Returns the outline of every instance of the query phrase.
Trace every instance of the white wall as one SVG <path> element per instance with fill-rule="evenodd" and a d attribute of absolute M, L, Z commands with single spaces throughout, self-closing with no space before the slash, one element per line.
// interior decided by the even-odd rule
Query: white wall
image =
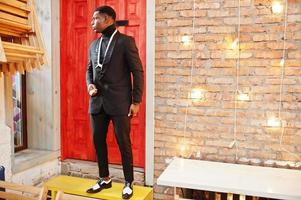
<path fill-rule="evenodd" d="M 5 114 L 4 105 L 4 78 L 3 75 L 0 79 L 0 124 L 3 123 L 4 123 L 4 116 L 5 118 L 4 112 Z"/>
<path fill-rule="evenodd" d="M 28 129 L 28 148 L 48 150 L 59 150 L 60 147 L 59 142 L 59 130 L 57 120 L 59 117 L 59 113 L 53 111 L 58 107 L 59 101 L 59 97 L 54 99 L 54 95 L 59 95 L 57 89 L 58 83 L 54 85 L 54 81 L 59 80 L 59 64 L 59 57 L 56 57 L 57 61 L 53 63 L 57 64 L 52 66 L 52 59 L 56 55 L 53 55 L 52 46 L 55 43 L 53 39 L 57 40 L 59 42 L 58 38 L 53 38 L 53 33 L 59 32 L 59 23 L 56 27 L 52 27 L 53 20 L 59 20 L 54 14 L 59 14 L 58 8 L 54 9 L 52 6 L 54 2 L 58 2 L 58 0 L 52 1 L 37 0 L 36 3 L 37 9 L 37 13 L 47 52 L 48 64 L 44 65 L 43 69 L 32 72 L 27 74 L 27 113 L 28 119 L 27 123 Z M 59 55 L 59 49 L 55 49 L 54 54 Z M 52 10 L 57 10 L 57 13 L 52 13 Z"/>
<path fill-rule="evenodd" d="M 0 78 L 0 165 L 4 166 L 6 171 L 6 177 L 11 177 L 12 154 L 12 150 L 11 145 L 12 141 L 11 140 L 11 133 L 10 128 L 5 125 L 5 113 L 4 94 L 4 77 Z"/>
<path fill-rule="evenodd" d="M 11 179 L 12 171 L 12 158 L 13 154 L 11 146 L 11 132 L 10 128 L 5 125 L 5 124 L 0 122 L 0 153 L 0 165 L 4 166 L 5 170 L 5 174 L 6 180 L 10 180 Z"/>

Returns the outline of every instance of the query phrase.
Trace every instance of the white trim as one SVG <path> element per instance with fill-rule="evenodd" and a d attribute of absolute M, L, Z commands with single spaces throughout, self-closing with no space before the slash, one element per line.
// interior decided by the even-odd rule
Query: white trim
<path fill-rule="evenodd" d="M 57 160 L 60 155 L 60 151 L 53 151 L 34 149 L 25 149 L 27 150 L 20 151 L 14 154 L 14 166 L 12 170 L 13 175 L 35 167 L 36 166 L 41 165 L 50 161 Z"/>
<path fill-rule="evenodd" d="M 1 78 L 0 76 L 0 124 L 3 123 L 1 124 L 5 124 L 5 105 L 4 90 L 4 77 L 3 73 Z"/>
<path fill-rule="evenodd" d="M 61 120 L 60 115 L 61 114 L 60 107 L 60 27 L 60 0 L 54 0 L 52 1 L 51 2 L 51 24 L 52 28 L 51 29 L 52 33 L 51 34 L 52 39 L 51 37 L 52 42 L 51 43 L 51 50 L 52 50 L 51 54 L 52 82 L 52 95 L 53 113 L 52 111 L 53 117 L 52 115 L 53 123 L 53 128 L 54 142 L 52 148 L 52 150 L 56 150 L 54 151 L 60 150 L 61 146 L 60 143 L 61 128 L 60 124 Z"/>
<path fill-rule="evenodd" d="M 146 17 L 146 76 L 146 128 L 145 165 L 145 185 L 154 185 L 154 124 L 154 93 L 155 83 L 154 79 L 155 67 L 155 0 L 147 0 L 146 3 L 147 16 Z"/>

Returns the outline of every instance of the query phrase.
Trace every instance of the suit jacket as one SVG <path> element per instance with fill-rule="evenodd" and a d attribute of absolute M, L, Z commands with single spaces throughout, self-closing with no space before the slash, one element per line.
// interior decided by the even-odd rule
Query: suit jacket
<path fill-rule="evenodd" d="M 100 39 L 94 40 L 91 44 L 89 50 L 89 57 L 86 74 L 86 80 L 87 86 L 90 84 L 94 84 L 98 90 L 97 96 L 90 97 L 89 106 L 89 114 L 96 114 L 100 112 L 103 105 L 105 112 L 111 115 L 126 115 L 128 114 L 131 103 L 140 103 L 142 99 L 144 77 L 142 65 L 135 42 L 133 38 L 117 31 L 117 32 L 113 38 L 108 50 L 106 57 L 104 58 L 104 62 L 102 70 L 99 67 L 95 68 L 97 64 L 98 55 L 97 51 Z M 131 81 L 131 74 L 133 78 Z"/>

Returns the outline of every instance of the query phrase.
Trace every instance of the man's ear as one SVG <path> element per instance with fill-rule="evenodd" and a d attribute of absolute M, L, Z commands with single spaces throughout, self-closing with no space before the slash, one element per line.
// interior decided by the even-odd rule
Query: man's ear
<path fill-rule="evenodd" d="M 105 22 L 111 24 L 111 22 L 114 22 L 113 18 L 110 16 L 106 14 L 104 15 L 105 19 Z"/>
<path fill-rule="evenodd" d="M 105 20 L 105 22 L 108 22 L 110 18 L 110 15 L 109 17 L 106 13 L 104 16 Z"/>

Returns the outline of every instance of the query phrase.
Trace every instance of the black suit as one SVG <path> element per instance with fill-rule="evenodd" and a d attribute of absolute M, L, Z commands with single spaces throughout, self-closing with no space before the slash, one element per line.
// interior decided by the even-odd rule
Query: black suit
<path fill-rule="evenodd" d="M 91 123 L 93 131 L 93 140 L 98 160 L 99 170 L 99 177 L 109 176 L 106 139 L 107 131 L 110 120 L 113 121 L 115 135 L 118 143 L 122 158 L 123 169 L 126 181 L 133 182 L 133 163 L 130 136 L 130 117 L 127 117 L 131 103 L 140 103 L 142 99 L 143 86 L 144 78 L 142 65 L 134 39 L 131 37 L 117 32 L 114 36 L 108 50 L 105 58 L 103 58 L 109 39 L 115 29 L 114 24 L 103 31 L 103 41 L 100 50 L 100 63 L 104 62 L 102 68 L 96 68 L 98 56 L 98 47 L 100 39 L 93 41 L 89 49 L 89 60 L 86 75 L 87 86 L 94 83 L 98 91 L 96 95 L 90 98 L 89 107 L 89 112 L 91 115 Z M 133 86 L 131 79 L 131 73 L 133 76 Z"/>

